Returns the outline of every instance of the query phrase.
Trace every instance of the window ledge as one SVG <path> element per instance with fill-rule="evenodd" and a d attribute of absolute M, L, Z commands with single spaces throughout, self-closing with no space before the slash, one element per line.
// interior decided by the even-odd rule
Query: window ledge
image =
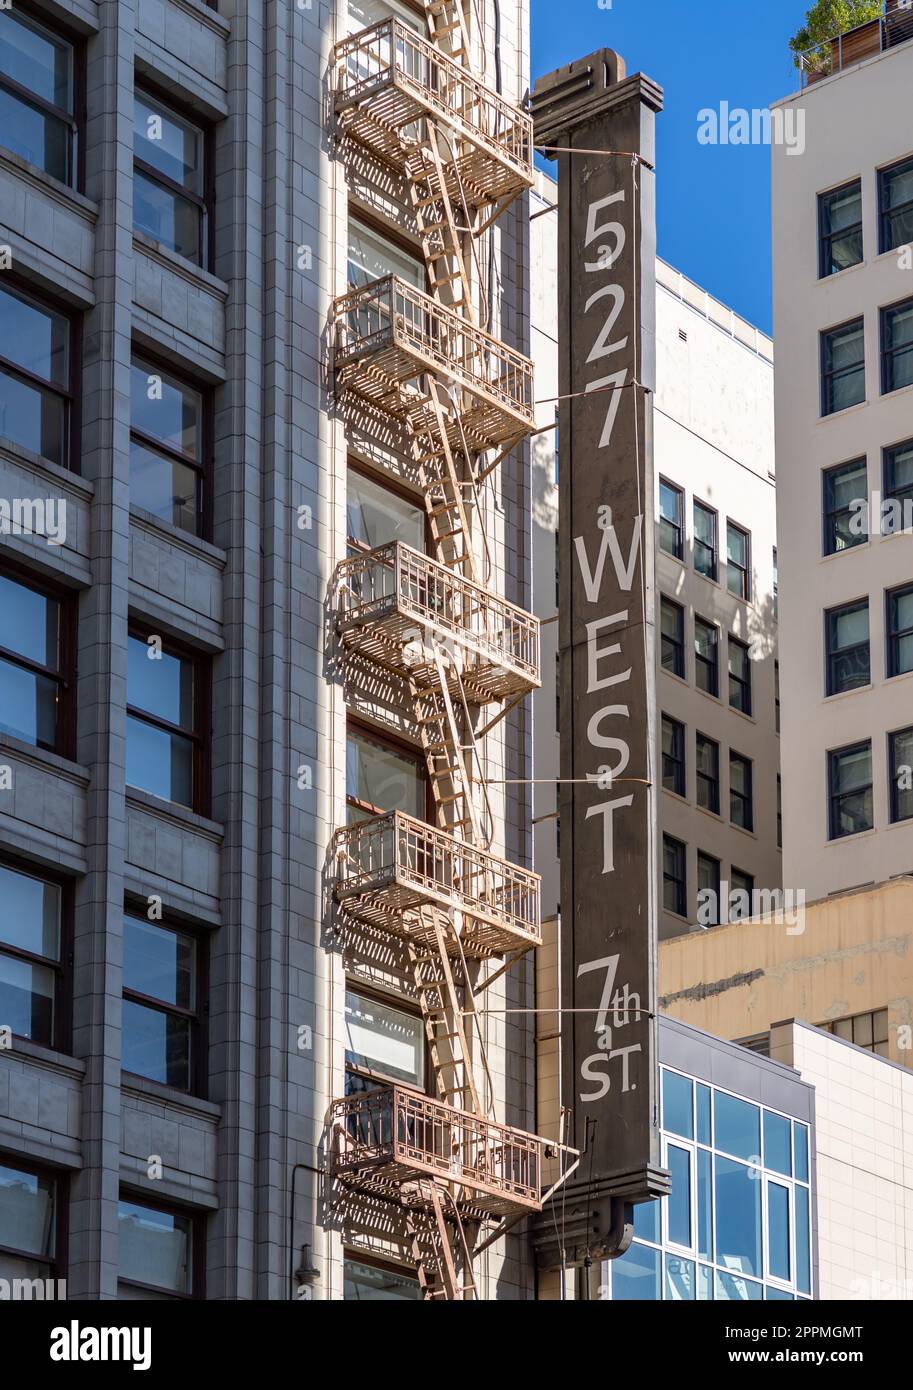
<path fill-rule="evenodd" d="M 86 1072 L 86 1064 L 84 1060 L 60 1052 L 52 1048 L 36 1043 L 29 1039 L 13 1036 L 9 1054 L 26 1058 L 56 1072 L 64 1072 L 81 1079 Z"/>
<path fill-rule="evenodd" d="M 838 419 L 842 420 L 852 413 L 864 410 L 870 403 L 867 398 L 852 405 L 826 414 L 818 413 L 817 422 L 820 425 Z"/>
<path fill-rule="evenodd" d="M 825 694 L 823 698 L 827 704 L 839 701 L 870 692 L 875 688 L 871 680 L 869 683 L 856 687 L 850 690 L 842 691 L 831 694 Z"/>
<path fill-rule="evenodd" d="M 134 1073 L 123 1071 L 121 1075 L 121 1089 L 123 1093 L 145 1099 L 150 1099 L 167 1104 L 170 1110 L 182 1110 L 188 1113 L 217 1121 L 221 1119 L 222 1109 L 220 1105 Z"/>
<path fill-rule="evenodd" d="M 94 223 L 98 216 L 98 205 L 84 195 L 41 168 L 8 149 L 0 148 L 0 168 L 5 168 L 55 199 L 59 203 Z"/>
<path fill-rule="evenodd" d="M 63 489 L 81 495 L 83 499 L 90 502 L 94 498 L 95 489 L 94 484 L 87 478 L 43 456 L 25 448 L 13 440 L 0 437 L 0 457 L 6 455 L 9 461 L 28 468 L 57 482 Z"/>
<path fill-rule="evenodd" d="M 184 549 L 189 553 L 212 561 L 224 570 L 227 563 L 227 553 L 206 540 L 163 520 L 142 508 L 131 506 L 130 511 L 131 524 L 140 529 L 151 532 Z"/>
<path fill-rule="evenodd" d="M 184 257 L 170 250 L 161 243 L 137 229 L 132 229 L 134 248 L 144 252 L 167 268 L 179 274 L 187 280 L 212 292 L 227 302 L 229 285 L 200 266 Z"/>
<path fill-rule="evenodd" d="M 5 732 L 0 732 L 0 749 L 7 749 L 21 760 L 30 763 L 44 771 L 52 771 L 84 789 L 88 787 L 91 779 L 89 770 L 81 765 L 56 753 L 36 746 Z"/>
<path fill-rule="evenodd" d="M 816 282 L 819 285 L 828 285 L 841 278 L 866 267 L 870 262 L 864 258 L 862 260 L 852 265 L 825 275 L 819 275 Z"/>
<path fill-rule="evenodd" d="M 168 801 L 156 795 L 128 785 L 126 789 L 126 803 L 149 812 L 162 819 L 169 820 L 184 827 L 199 831 L 212 838 L 221 841 L 224 837 L 224 826 L 176 803 Z"/>
<path fill-rule="evenodd" d="M 850 841 L 856 842 L 864 838 L 873 837 L 877 832 L 877 828 L 874 826 L 866 830 L 836 837 L 826 839 L 825 844 L 825 848 L 838 848 Z M 867 887 L 871 885 L 862 885 L 862 887 Z M 833 890 L 839 892 L 845 890 Z"/>
<path fill-rule="evenodd" d="M 229 20 L 207 5 L 201 0 L 169 0 L 175 7 L 183 10 L 218 33 L 221 37 L 228 37 L 231 32 L 231 25 Z"/>

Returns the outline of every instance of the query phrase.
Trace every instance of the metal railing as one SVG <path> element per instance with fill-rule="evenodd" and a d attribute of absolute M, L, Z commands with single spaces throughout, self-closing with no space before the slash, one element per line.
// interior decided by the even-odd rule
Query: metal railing
<path fill-rule="evenodd" d="M 462 914 L 459 940 L 466 956 L 481 957 L 541 945 L 540 876 L 397 810 L 340 828 L 335 839 L 337 874 L 334 896 L 352 915 L 378 927 L 418 942 L 435 940 L 433 924 L 423 915 L 422 908 L 436 906 Z"/>
<path fill-rule="evenodd" d="M 480 1209 L 496 1212 L 518 1209 L 541 1210 L 540 1187 L 544 1139 L 457 1109 L 403 1087 L 391 1086 L 337 1100 L 331 1106 L 332 1145 L 330 1163 L 332 1177 L 381 1193 L 422 1174 L 464 1187 L 472 1194 L 467 1203 Z"/>
<path fill-rule="evenodd" d="M 798 56 L 799 65 L 803 87 L 885 50 L 913 39 L 913 5 L 901 3 L 887 8 L 883 15 L 869 20 L 807 49 Z"/>

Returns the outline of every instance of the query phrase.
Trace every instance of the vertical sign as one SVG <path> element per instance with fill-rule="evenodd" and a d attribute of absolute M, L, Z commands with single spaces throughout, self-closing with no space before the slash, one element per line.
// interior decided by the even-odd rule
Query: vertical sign
<path fill-rule="evenodd" d="M 572 1108 L 573 1144 L 584 1156 L 558 1203 L 575 1214 L 566 1257 L 571 1262 L 620 1252 L 630 1238 L 630 1205 L 668 1192 L 668 1176 L 660 1169 L 656 1046 L 657 890 L 658 886 L 654 634 L 654 479 L 652 449 L 655 291 L 654 118 L 662 103 L 662 90 L 641 74 L 626 79 L 623 61 L 609 49 L 540 79 L 533 95 L 535 143 L 558 159 L 558 314 L 561 472 L 559 481 L 561 754 L 561 1026 L 564 1106 Z"/>

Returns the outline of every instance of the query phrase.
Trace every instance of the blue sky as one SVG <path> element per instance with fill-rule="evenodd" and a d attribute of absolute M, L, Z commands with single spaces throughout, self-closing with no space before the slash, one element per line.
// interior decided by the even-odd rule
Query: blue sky
<path fill-rule="evenodd" d="M 810 0 L 618 0 L 602 9 L 597 0 L 532 0 L 532 78 L 605 46 L 615 49 L 625 58 L 628 72 L 644 71 L 665 89 L 665 109 L 657 119 L 657 192 L 658 248 L 661 256 L 765 331 L 771 331 L 770 244 L 770 157 L 766 146 L 698 145 L 698 110 L 728 101 L 730 108 L 762 108 L 799 87 L 787 41 L 802 24 Z"/>

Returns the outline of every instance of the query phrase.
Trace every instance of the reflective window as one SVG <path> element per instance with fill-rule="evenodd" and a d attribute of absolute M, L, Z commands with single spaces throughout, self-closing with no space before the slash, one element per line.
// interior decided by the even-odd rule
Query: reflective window
<path fill-rule="evenodd" d="M 722 1091 L 716 1091 L 714 1099 L 714 1120 L 715 1146 L 719 1150 L 737 1157 L 757 1162 L 761 1152 L 760 1135 L 760 1118 L 757 1106 Z"/>
<path fill-rule="evenodd" d="M 861 318 L 821 334 L 821 414 L 827 415 L 865 401 L 864 322 Z"/>
<path fill-rule="evenodd" d="M 880 1009 L 841 1019 L 826 1022 L 821 1026 L 834 1035 L 883 1057 L 889 1057 L 888 1026 L 888 1009 Z"/>
<path fill-rule="evenodd" d="M 913 671 L 913 585 L 889 592 L 886 597 L 887 643 L 887 676 L 892 677 Z"/>
<path fill-rule="evenodd" d="M 0 436 L 29 451 L 64 467 L 68 466 L 68 441 L 70 402 L 71 323 L 69 319 L 33 296 L 7 286 L 0 288 Z"/>
<path fill-rule="evenodd" d="M 71 44 L 16 8 L 0 9 L 0 138 L 5 147 L 63 183 L 75 183 L 74 50 Z"/>
<path fill-rule="evenodd" d="M 711 580 L 716 581 L 718 576 L 718 539 L 717 532 L 718 520 L 716 511 L 695 500 L 693 506 L 694 541 L 694 567 L 696 571 Z"/>
<path fill-rule="evenodd" d="M 742 599 L 749 600 L 751 593 L 749 565 L 749 534 L 740 527 L 729 521 L 727 525 L 727 587 L 729 592 Z"/>
<path fill-rule="evenodd" d="M 661 663 L 663 669 L 685 679 L 684 625 L 684 611 L 681 606 L 669 599 L 662 597 L 660 601 L 661 635 Z"/>
<path fill-rule="evenodd" d="M 732 824 L 749 831 L 753 830 L 753 810 L 752 763 L 737 753 L 730 751 L 730 820 Z"/>
<path fill-rule="evenodd" d="M 879 172 L 880 244 L 880 252 L 886 252 L 913 243 L 913 159 L 908 159 L 899 164 Z"/>
<path fill-rule="evenodd" d="M 840 694 L 869 684 L 871 677 L 870 660 L 868 600 L 864 600 L 838 609 L 831 610 L 825 615 L 827 655 L 827 696 Z"/>
<path fill-rule="evenodd" d="M 347 775 L 346 782 L 349 823 L 396 810 L 403 811 L 419 819 L 425 819 L 425 769 L 420 755 L 379 740 L 357 729 L 350 729 L 347 739 Z"/>
<path fill-rule="evenodd" d="M 659 536 L 661 549 L 678 559 L 682 559 L 684 552 L 683 516 L 684 506 L 684 494 L 679 487 L 660 478 L 659 487 L 659 505 L 660 513 Z"/>
<path fill-rule="evenodd" d="M 60 752 L 65 752 L 71 686 L 67 678 L 65 608 L 61 600 L 7 575 L 0 574 L 0 729 L 30 744 Z"/>
<path fill-rule="evenodd" d="M 697 869 L 698 877 L 698 922 L 703 927 L 717 925 L 719 921 L 720 897 L 721 887 L 720 860 L 702 851 L 698 855 Z"/>
<path fill-rule="evenodd" d="M 687 911 L 686 876 L 685 859 L 686 848 L 684 844 L 670 836 L 664 834 L 663 841 L 663 901 L 665 910 L 683 917 Z"/>
<path fill-rule="evenodd" d="M 697 687 L 713 697 L 717 697 L 719 693 L 719 632 L 715 625 L 695 615 L 694 622 L 695 666 L 695 679 Z"/>
<path fill-rule="evenodd" d="M 697 801 L 699 806 L 718 815 L 720 810 L 719 771 L 719 746 L 717 742 L 699 733 L 696 736 L 696 761 Z"/>
<path fill-rule="evenodd" d="M 368 996 L 347 989 L 345 1001 L 346 1047 L 346 1066 L 354 1069 L 407 1083 L 424 1090 L 425 1071 L 424 1052 L 424 1025 L 420 1017 Z"/>
<path fill-rule="evenodd" d="M 205 264 L 206 207 L 204 192 L 204 136 L 202 130 L 147 94 L 136 91 L 134 103 L 134 189 L 133 226 L 176 253 L 201 266 Z"/>
<path fill-rule="evenodd" d="M 156 517 L 193 534 L 202 534 L 202 494 L 204 454 L 203 397 L 201 392 L 135 353 L 131 367 L 131 417 L 130 496 L 131 506 L 144 509 Z"/>
<path fill-rule="evenodd" d="M 913 300 L 907 300 L 900 304 L 881 310 L 882 372 L 882 392 L 888 393 L 913 383 Z"/>
<path fill-rule="evenodd" d="M 194 1089 L 197 1039 L 198 980 L 197 945 L 193 936 L 127 913 L 124 919 L 123 964 L 122 1069 L 188 1092 Z"/>
<path fill-rule="evenodd" d="M 829 836 L 834 839 L 863 832 L 873 827 L 873 787 L 871 742 L 867 741 L 853 746 L 828 753 L 830 815 Z"/>
<path fill-rule="evenodd" d="M 399 1270 L 377 1264 L 361 1262 L 347 1257 L 344 1262 L 344 1284 L 343 1301 L 417 1301 L 423 1299 L 423 1294 L 416 1277 L 405 1270 Z"/>
<path fill-rule="evenodd" d="M 664 788 L 684 797 L 686 792 L 684 741 L 685 732 L 683 724 L 663 714 L 661 724 L 662 746 L 662 780 Z"/>
<path fill-rule="evenodd" d="M 0 901 L 4 905 L 0 917 L 0 1019 L 14 1034 L 47 1046 L 59 1045 L 58 1000 L 61 988 L 62 891 L 58 885 L 0 863 Z"/>
<path fill-rule="evenodd" d="M 884 498 L 893 500 L 901 504 L 899 514 L 900 525 L 895 527 L 893 514 L 886 514 L 883 521 L 883 528 L 888 534 L 897 529 L 907 529 L 907 514 L 913 505 L 913 441 L 906 441 L 883 451 L 883 488 Z"/>
<path fill-rule="evenodd" d="M 53 1262 L 56 1251 L 56 1232 L 58 1213 L 58 1181 L 52 1176 L 12 1165 L 4 1159 L 0 1164 L 0 1278 L 11 1280 L 17 1278 L 45 1278 L 54 1275 Z"/>
<path fill-rule="evenodd" d="M 348 221 L 348 281 L 350 288 L 359 288 L 390 275 L 395 275 L 420 291 L 426 290 L 426 275 L 424 263 L 416 255 L 412 255 L 368 224 L 350 215 Z"/>
<path fill-rule="evenodd" d="M 858 179 L 842 187 L 819 196 L 819 251 L 820 255 L 819 276 L 823 278 L 860 263 L 863 257 L 862 201 L 861 182 Z"/>
<path fill-rule="evenodd" d="M 670 1143 L 667 1148 L 667 1166 L 671 1176 L 671 1193 L 667 1202 L 667 1238 L 670 1243 L 690 1248 L 692 1243 L 691 1237 L 692 1223 L 691 1198 L 691 1151 Z"/>
<path fill-rule="evenodd" d="M 824 553 L 834 555 L 868 540 L 867 507 L 867 464 L 864 458 L 847 464 L 825 470 L 823 474 L 824 538 Z"/>
<path fill-rule="evenodd" d="M 913 818 L 913 727 L 889 734 L 890 788 L 891 792 L 890 803 L 891 820 L 895 823 Z"/>
<path fill-rule="evenodd" d="M 728 640 L 729 703 L 732 708 L 749 716 L 752 712 L 752 698 L 751 665 L 748 646 L 730 634 Z"/>
<path fill-rule="evenodd" d="M 192 809 L 199 809 L 202 792 L 200 764 L 202 749 L 198 724 L 200 697 L 200 677 L 196 661 L 131 633 L 128 643 L 126 782 L 130 785 Z"/>
<path fill-rule="evenodd" d="M 347 475 L 347 529 L 350 551 L 376 548 L 394 541 L 402 541 L 420 552 L 425 552 L 425 512 L 423 508 L 351 467 Z"/>
<path fill-rule="evenodd" d="M 693 1084 L 691 1079 L 676 1072 L 666 1070 L 663 1074 L 663 1127 L 665 1131 L 687 1138 L 693 1138 Z"/>
<path fill-rule="evenodd" d="M 143 1286 L 172 1295 L 190 1295 L 192 1291 L 192 1219 L 187 1216 L 135 1201 L 122 1199 L 118 1205 L 118 1247 L 119 1279 L 127 1283 Z"/>

